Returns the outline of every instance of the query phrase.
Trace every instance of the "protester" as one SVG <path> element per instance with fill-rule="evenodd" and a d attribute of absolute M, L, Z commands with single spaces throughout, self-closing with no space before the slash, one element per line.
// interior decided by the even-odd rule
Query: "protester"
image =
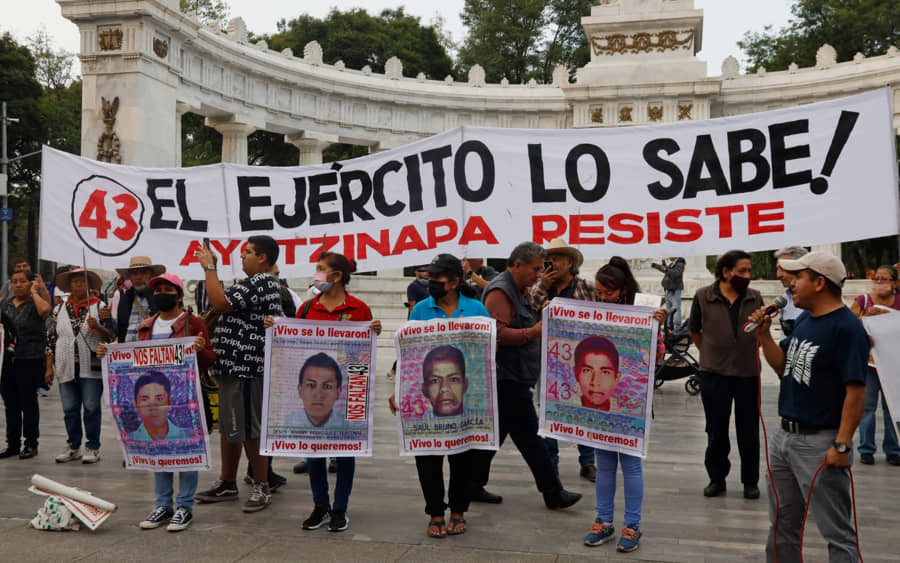
<path fill-rule="evenodd" d="M 32 268 L 30 263 L 25 257 L 19 257 L 14 259 L 13 264 L 13 273 L 20 271 L 24 271 L 31 275 L 33 274 Z M 52 298 L 49 293 L 47 285 L 38 273 L 33 275 L 37 278 L 38 283 L 37 288 L 41 298 L 48 303 L 52 303 Z M 0 303 L 12 296 L 11 279 L 5 282 L 0 290 Z"/>
<path fill-rule="evenodd" d="M 465 281 L 474 292 L 473 297 L 480 300 L 484 290 L 492 279 L 498 275 L 498 272 L 492 267 L 486 264 L 483 258 L 470 258 L 462 260 L 462 264 L 465 274 Z"/>
<path fill-rule="evenodd" d="M 0 459 L 17 455 L 21 459 L 29 459 L 38 454 L 39 412 L 37 389 L 42 384 L 45 371 L 44 352 L 46 345 L 46 331 L 44 319 L 51 313 L 51 304 L 42 297 L 40 289 L 43 285 L 40 276 L 32 275 L 30 270 L 21 269 L 14 272 L 10 278 L 11 296 L 0 303 L 3 316 L 11 320 L 12 331 L 16 334 L 15 360 L 10 369 L 3 371 L 0 387 L 5 410 L 7 447 L 0 455 Z M 24 436 L 24 448 L 20 452 L 22 436 Z"/>
<path fill-rule="evenodd" d="M 767 544 L 767 560 L 771 562 L 802 561 L 800 537 L 806 506 L 828 545 L 829 560 L 834 561 L 858 561 L 857 540 L 851 515 L 851 485 L 848 469 L 852 462 L 851 440 L 863 413 L 865 398 L 866 365 L 870 346 L 868 337 L 860 321 L 842 302 L 841 288 L 846 277 L 845 267 L 838 258 L 823 252 L 811 252 L 796 260 L 781 259 L 778 266 L 795 276 L 791 286 L 795 305 L 805 310 L 797 319 L 790 339 L 780 345 L 773 340 L 769 330 L 771 322 L 762 306 L 750 316 L 750 320 L 760 323 L 759 335 L 765 359 L 781 379 L 778 406 L 781 426 L 770 438 L 769 454 L 771 469 L 769 510 L 772 523 Z"/>
<path fill-rule="evenodd" d="M 128 268 L 116 268 L 117 273 L 130 284 L 130 288 L 116 292 L 117 298 L 111 301 L 109 309 L 112 317 L 116 322 L 116 334 L 118 342 L 134 342 L 137 338 L 137 332 L 139 324 L 157 312 L 152 301 L 153 290 L 148 285 L 149 280 L 164 273 L 166 269 L 162 264 L 152 264 L 151 258 L 144 256 L 136 256 L 131 258 Z"/>
<path fill-rule="evenodd" d="M 661 264 L 653 263 L 650 265 L 664 274 L 661 284 L 665 292 L 665 297 L 666 307 L 672 316 L 673 322 L 676 328 L 681 326 L 682 318 L 682 293 L 684 286 L 683 281 L 683 277 L 686 261 L 683 257 L 670 257 L 668 264 L 665 260 Z"/>
<path fill-rule="evenodd" d="M 900 446 L 896 430 L 882 388 L 877 369 L 871 364 L 867 367 L 866 382 L 866 396 L 862 420 L 859 425 L 860 439 L 858 448 L 861 463 L 869 465 L 874 464 L 876 448 L 876 413 L 880 394 L 884 424 L 884 433 L 882 447 L 887 463 L 894 466 L 900 466 Z M 900 294 L 895 293 L 894 288 L 899 276 L 892 266 L 882 265 L 875 270 L 871 293 L 858 296 L 850 306 L 850 310 L 860 318 L 887 313 L 891 310 L 900 310 Z"/>
<path fill-rule="evenodd" d="M 100 289 L 102 281 L 96 273 L 82 269 L 64 271 L 56 276 L 55 283 L 58 288 L 69 294 L 66 302 L 55 308 L 49 325 L 45 379 L 46 385 L 51 385 L 54 377 L 58 378 L 67 435 L 67 450 L 55 458 L 58 463 L 80 460 L 87 465 L 99 462 L 100 452 L 102 377 L 100 363 L 96 353 L 99 344 L 113 341 L 115 337 L 114 326 L 111 319 L 99 320 L 101 300 L 89 294 L 89 289 Z M 83 456 L 80 449 L 83 436 L 86 437 L 86 450 Z"/>
<path fill-rule="evenodd" d="M 214 364 L 216 357 L 211 345 L 208 330 L 202 319 L 183 308 L 184 286 L 182 280 L 174 274 L 166 273 L 150 279 L 147 285 L 153 291 L 151 301 L 157 313 L 142 322 L 138 327 L 137 340 L 142 341 L 171 338 L 194 337 L 194 345 L 199 369 L 205 369 Z M 179 489 L 173 508 L 174 472 L 153 472 L 156 507 L 138 526 L 142 529 L 154 529 L 169 521 L 166 531 L 175 532 L 183 530 L 191 524 L 194 498 L 198 483 L 199 473 L 195 471 L 180 471 L 179 476 Z M 135 386 L 135 406 L 140 414 L 142 410 L 142 390 L 151 385 L 141 385 L 140 378 Z M 168 382 L 164 375 L 157 386 L 162 386 L 166 398 L 165 405 L 171 405 L 171 391 L 167 388 Z M 171 430 L 173 425 L 167 420 L 167 407 L 161 414 L 162 422 L 167 423 L 169 431 L 160 435 L 172 440 Z M 138 431 L 148 432 L 148 422 L 142 414 L 142 426 Z M 106 352 L 106 347 L 101 344 L 98 348 L 98 355 L 102 357 Z M 159 405 L 153 404 L 152 410 L 159 410 Z"/>
<path fill-rule="evenodd" d="M 408 310 L 409 315 L 417 303 L 425 299 L 429 296 L 428 289 L 428 275 L 427 266 L 418 266 L 415 272 L 415 279 L 407 286 L 406 295 L 407 301 L 404 303 Z"/>
<path fill-rule="evenodd" d="M 307 301 L 298 309 L 296 317 L 302 319 L 328 321 L 371 321 L 371 326 L 376 335 L 381 333 L 381 321 L 372 319 L 370 308 L 362 301 L 351 295 L 346 289 L 356 266 L 342 254 L 326 252 L 320 255 L 312 281 L 320 293 L 312 299 Z M 327 523 L 331 532 L 340 532 L 349 528 L 348 506 L 355 470 L 355 457 L 339 457 L 333 459 L 337 475 L 334 496 L 334 505 L 330 502 L 326 463 L 326 458 L 308 458 L 304 462 L 308 471 L 313 496 L 314 508 L 310 515 L 302 524 L 303 530 L 314 530 Z M 274 319 L 268 318 L 265 323 L 270 326 Z"/>
<path fill-rule="evenodd" d="M 741 462 L 741 479 L 746 499 L 759 499 L 759 429 L 758 406 L 759 386 L 757 341 L 755 334 L 743 332 L 742 325 L 750 314 L 764 304 L 759 291 L 749 288 L 751 269 L 751 256 L 744 251 L 732 250 L 720 256 L 716 264 L 714 284 L 698 289 L 694 296 L 689 322 L 690 335 L 700 354 L 701 395 L 706 419 L 707 445 L 705 456 L 705 464 L 710 481 L 702 493 L 707 497 L 715 497 L 726 493 L 726 478 L 730 469 L 729 453 L 730 449 L 729 429 L 732 404 L 734 404 L 736 434 Z"/>
<path fill-rule="evenodd" d="M 776 261 L 776 277 L 782 284 L 785 290 L 784 296 L 787 304 L 779 310 L 782 340 L 787 340 L 790 336 L 797 318 L 803 310 L 794 305 L 792 293 L 790 289 L 790 285 L 794 277 L 791 273 L 783 270 Z M 809 252 L 806 248 L 798 246 L 787 246 L 777 250 L 773 253 L 776 260 L 787 259 L 798 259 Z"/>
<path fill-rule="evenodd" d="M 426 501 L 425 511 L 430 517 L 427 532 L 428 536 L 437 538 L 464 533 L 468 529 L 465 514 L 470 504 L 468 467 L 474 462 L 472 450 L 447 456 L 450 472 L 446 503 L 443 473 L 443 455 L 416 455 L 415 459 L 420 485 Z M 419 302 L 413 310 L 409 320 L 424 320 L 484 316 L 489 316 L 484 306 L 473 297 L 474 293 L 464 280 L 463 267 L 459 259 L 449 254 L 438 254 L 428 267 L 429 281 L 429 297 Z M 451 366 L 436 383 L 437 393 L 424 393 L 431 399 L 435 416 L 461 414 L 464 408 L 463 397 L 467 384 L 464 359 L 458 349 L 448 345 L 432 350 L 423 361 L 423 391 L 427 391 L 429 380 L 434 377 L 438 365 Z M 391 412 L 396 415 L 398 408 L 393 394 L 389 400 Z M 462 381 L 454 385 L 459 389 L 454 393 L 450 379 L 455 376 Z M 450 524 L 446 524 L 444 514 L 449 505 L 450 511 Z M 438 398 L 451 398 L 442 410 Z"/>
<path fill-rule="evenodd" d="M 497 322 L 497 387 L 499 415 L 500 445 L 510 434 L 520 453 L 527 463 L 548 508 L 557 509 L 569 507 L 579 501 L 582 495 L 565 490 L 538 433 L 538 421 L 531 390 L 537 383 L 540 373 L 541 333 L 540 313 L 530 303 L 527 297 L 528 289 L 535 284 L 543 268 L 546 251 L 534 242 L 524 242 L 515 247 L 508 260 L 508 268 L 492 280 L 484 291 L 483 300 L 487 311 Z M 483 488 L 488 480 L 491 460 L 495 452 L 477 450 L 471 483 L 473 501 L 487 492 Z"/>
<path fill-rule="evenodd" d="M 539 311 L 554 298 L 560 297 L 578 300 L 592 301 L 596 299 L 593 285 L 583 278 L 578 277 L 579 269 L 583 263 L 583 255 L 578 249 L 567 245 L 561 238 L 551 240 L 546 251 L 550 264 L 545 264 L 545 268 L 535 285 L 530 288 L 529 298 L 533 307 Z M 580 476 L 592 482 L 596 480 L 597 468 L 594 462 L 593 448 L 577 443 Z M 543 441 L 558 474 L 559 454 L 558 440 L 546 436 Z"/>
<path fill-rule="evenodd" d="M 222 467 L 218 479 L 210 489 L 196 493 L 195 498 L 203 503 L 238 499 L 236 477 L 242 449 L 253 467 L 254 481 L 251 495 L 241 508 L 245 512 L 256 512 L 266 508 L 271 500 L 268 478 L 268 459 L 260 454 L 260 431 L 263 387 L 265 330 L 263 324 L 267 316 L 282 316 L 279 282 L 269 272 L 279 256 L 278 242 L 266 235 L 250 236 L 241 254 L 242 268 L 247 277 L 225 290 L 219 281 L 213 252 L 204 245 L 195 254 L 204 271 L 209 302 L 221 315 L 215 327 L 213 340 L 216 359 L 212 372 L 218 384 Z"/>
<path fill-rule="evenodd" d="M 630 552 L 637 549 L 642 535 L 641 524 L 644 487 L 642 461 L 640 457 L 608 450 L 594 449 L 597 469 L 595 490 L 597 505 L 597 515 L 590 532 L 583 538 L 586 546 L 599 546 L 613 539 L 615 532 L 613 524 L 617 466 L 621 464 L 624 488 L 625 510 L 625 523 L 616 547 L 618 552 Z M 622 257 L 613 256 L 608 263 L 600 268 L 595 277 L 597 299 L 602 302 L 632 305 L 640 288 L 627 262 Z M 605 342 L 596 340 L 603 337 L 593 337 L 583 348 L 580 342 L 573 355 L 577 358 L 590 355 L 592 349 L 604 350 L 603 358 L 616 375 L 616 383 L 619 376 L 619 354 L 611 342 L 604 338 Z M 667 315 L 666 308 L 654 311 L 654 317 L 662 327 Z M 662 361 L 661 355 L 657 354 L 657 360 Z M 607 411 L 609 402 L 607 398 Z"/>

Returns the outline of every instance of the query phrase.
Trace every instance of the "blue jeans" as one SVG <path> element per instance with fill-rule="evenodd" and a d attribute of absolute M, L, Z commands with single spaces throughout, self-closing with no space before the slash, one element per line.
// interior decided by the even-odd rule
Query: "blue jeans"
<path fill-rule="evenodd" d="M 351 493 L 355 468 L 355 457 L 340 457 L 335 459 L 337 466 L 336 481 L 333 510 L 346 511 Z M 330 507 L 328 479 L 326 458 L 307 458 L 307 464 L 310 483 L 313 494 L 314 503 L 318 506 L 326 506 Z"/>
<path fill-rule="evenodd" d="M 577 444 L 579 454 L 578 458 L 580 466 L 583 467 L 594 464 L 594 449 L 588 446 Z M 553 463 L 558 465 L 559 459 L 559 448 L 558 441 L 553 438 L 545 437 L 543 440 L 544 446 Z"/>
<path fill-rule="evenodd" d="M 175 507 L 183 507 L 192 512 L 194 501 L 194 495 L 197 489 L 199 477 L 199 471 L 185 471 L 179 473 L 179 489 L 177 497 L 175 500 Z M 162 506 L 173 510 L 174 478 L 174 472 L 154 472 L 154 492 L 156 499 L 156 506 Z"/>
<path fill-rule="evenodd" d="M 876 450 L 876 412 L 880 393 L 883 414 L 884 428 L 884 438 L 882 444 L 883 452 L 887 455 L 900 455 L 900 443 L 883 393 L 877 372 L 870 368 L 867 373 L 866 380 L 866 393 L 864 411 L 859 427 L 860 439 L 858 450 L 860 454 L 874 454 Z"/>
<path fill-rule="evenodd" d="M 64 419 L 69 447 L 73 449 L 80 449 L 83 435 L 86 435 L 86 449 L 100 450 L 101 416 L 101 398 L 103 387 L 101 379 L 79 378 L 59 385 L 64 415 Z M 82 408 L 83 414 L 84 433 L 82 431 Z"/>
<path fill-rule="evenodd" d="M 682 318 L 682 289 L 676 290 L 666 290 L 666 306 L 674 322 L 673 326 L 677 328 L 681 326 Z"/>
<path fill-rule="evenodd" d="M 642 512 L 642 503 L 644 490 L 643 483 L 642 461 L 640 457 L 604 450 L 594 449 L 597 468 L 597 474 L 595 486 L 598 518 L 604 522 L 612 522 L 614 514 L 614 502 L 617 474 L 617 463 L 621 461 L 624 485 L 625 511 L 625 525 L 632 527 L 640 525 Z"/>

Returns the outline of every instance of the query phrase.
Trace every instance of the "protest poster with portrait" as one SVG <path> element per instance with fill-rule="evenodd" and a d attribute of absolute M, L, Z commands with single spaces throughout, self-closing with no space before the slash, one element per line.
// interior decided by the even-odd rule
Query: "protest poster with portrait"
<path fill-rule="evenodd" d="M 494 320 L 483 316 L 423 321 L 409 321 L 396 332 L 395 340 L 398 353 L 395 398 L 399 408 L 398 418 L 401 455 L 450 454 L 473 449 L 497 450 L 499 446 L 495 361 L 496 324 Z"/>
<path fill-rule="evenodd" d="M 266 333 L 265 365 L 260 454 L 293 457 L 359 457 L 372 455 L 374 387 L 376 352 L 376 336 L 369 322 L 329 322 L 282 318 L 276 318 L 275 323 Z"/>
<path fill-rule="evenodd" d="M 210 447 L 203 406 L 197 359 L 193 344 L 195 338 L 173 338 L 107 345 L 107 351 L 102 360 L 102 374 L 106 401 L 110 409 L 127 468 L 155 471 L 210 470 Z"/>
<path fill-rule="evenodd" d="M 600 303 L 558 298 L 543 309 L 540 419 L 540 435 L 645 458 L 649 441 L 658 330 L 658 323 L 653 318 L 654 308 Z"/>
<path fill-rule="evenodd" d="M 877 366 L 878 376 L 884 399 L 887 404 L 889 417 L 896 430 L 900 431 L 900 348 L 894 344 L 900 339 L 900 312 L 887 313 L 864 317 L 863 322 L 874 343 L 871 351 L 874 362 Z"/>

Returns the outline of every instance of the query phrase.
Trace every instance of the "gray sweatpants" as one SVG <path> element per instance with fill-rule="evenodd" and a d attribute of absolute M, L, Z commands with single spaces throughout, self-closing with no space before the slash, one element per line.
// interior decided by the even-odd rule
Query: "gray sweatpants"
<path fill-rule="evenodd" d="M 778 497 L 776 546 L 778 563 L 799 563 L 802 559 L 798 547 L 801 526 L 811 481 L 836 437 L 837 430 L 827 430 L 807 435 L 789 433 L 778 427 L 770 442 L 770 466 Z M 847 469 L 824 467 L 819 473 L 813 488 L 809 514 L 827 542 L 830 563 L 859 562 L 852 517 L 849 476 Z M 774 562 L 773 530 L 770 526 L 766 550 L 768 562 Z M 771 481 L 769 483 L 769 503 L 770 521 L 774 522 L 776 507 Z"/>

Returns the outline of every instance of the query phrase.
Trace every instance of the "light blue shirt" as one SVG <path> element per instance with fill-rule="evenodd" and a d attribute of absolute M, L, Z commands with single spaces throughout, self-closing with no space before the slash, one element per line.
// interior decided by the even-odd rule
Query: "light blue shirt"
<path fill-rule="evenodd" d="M 432 296 L 416 304 L 408 320 L 425 321 L 435 319 L 468 317 L 481 316 L 486 317 L 490 316 L 483 304 L 478 300 L 461 295 L 459 295 L 457 309 L 449 317 L 442 308 L 438 305 Z"/>
<path fill-rule="evenodd" d="M 161 441 L 166 441 L 173 442 L 177 440 L 187 440 L 193 436 L 192 429 L 186 429 L 178 426 L 169 421 L 168 424 L 168 431 L 165 437 Z M 129 434 L 129 439 L 135 442 L 142 443 L 150 443 L 156 441 L 151 438 L 143 423 L 139 428 Z"/>

